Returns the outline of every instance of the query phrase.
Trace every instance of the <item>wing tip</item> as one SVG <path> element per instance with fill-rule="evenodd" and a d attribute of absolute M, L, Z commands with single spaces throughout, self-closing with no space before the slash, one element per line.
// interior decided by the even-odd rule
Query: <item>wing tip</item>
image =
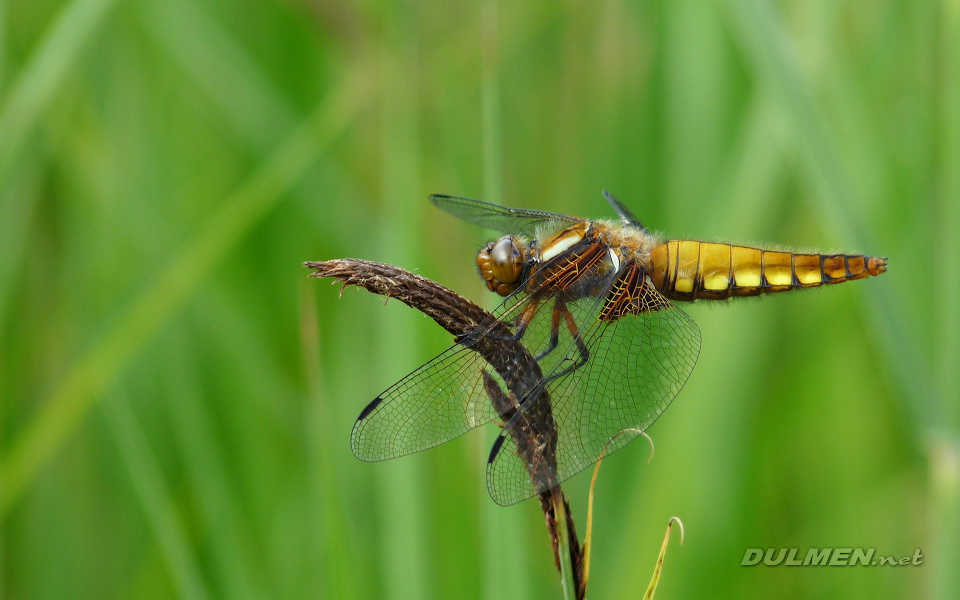
<path fill-rule="evenodd" d="M 355 422 L 350 435 L 350 444 L 351 450 L 356 458 L 365 462 L 378 462 L 385 459 L 376 447 L 372 447 L 368 436 L 364 435 L 363 428 L 366 423 L 365 419 L 382 403 L 382 397 L 378 396 L 364 408 Z"/>

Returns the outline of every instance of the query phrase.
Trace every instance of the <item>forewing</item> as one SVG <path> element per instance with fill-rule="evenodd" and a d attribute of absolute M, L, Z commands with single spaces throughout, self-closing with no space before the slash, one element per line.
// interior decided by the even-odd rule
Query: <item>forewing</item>
<path fill-rule="evenodd" d="M 636 314 L 626 314 L 613 321 L 601 321 L 597 319 L 603 306 L 602 302 L 593 302 L 589 319 L 581 313 L 581 334 L 589 352 L 587 364 L 551 380 L 581 353 L 574 345 L 568 344 L 563 358 L 545 378 L 556 434 L 556 464 L 550 478 L 536 476 L 532 482 L 526 463 L 520 460 L 512 443 L 498 440 L 498 451 L 491 454 L 487 472 L 488 489 L 496 502 L 503 505 L 516 503 L 567 479 L 594 464 L 604 448 L 607 455 L 626 445 L 654 422 L 679 392 L 692 371 L 699 353 L 700 335 L 696 322 L 648 285 L 644 286 L 646 306 L 658 308 Z M 525 404 L 511 422 L 538 410 L 539 397 Z M 511 423 L 500 435 L 507 436 Z"/>
<path fill-rule="evenodd" d="M 534 237 L 540 228 L 554 226 L 558 229 L 583 221 L 583 219 L 566 215 L 544 211 L 510 208 L 478 200 L 435 194 L 430 196 L 431 202 L 439 208 L 459 218 L 483 227 L 507 233 L 518 233 L 528 237 Z"/>
<path fill-rule="evenodd" d="M 433 447 L 458 436 L 472 428 L 489 422 L 496 416 L 484 393 L 481 374 L 485 364 L 478 354 L 458 344 L 451 347 L 386 390 L 365 408 L 355 423 L 351 436 L 351 448 L 357 457 L 366 461 L 386 460 Z"/>
<path fill-rule="evenodd" d="M 645 231 L 644 227 L 631 211 L 609 192 L 603 189 L 602 194 L 617 214 L 620 220 L 623 224 L 632 226 Z"/>

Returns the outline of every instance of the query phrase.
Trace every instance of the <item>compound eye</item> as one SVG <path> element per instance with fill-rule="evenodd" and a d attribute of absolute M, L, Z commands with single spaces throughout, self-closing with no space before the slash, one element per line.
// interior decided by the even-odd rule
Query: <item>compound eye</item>
<path fill-rule="evenodd" d="M 497 241 L 490 252 L 491 263 L 490 268 L 492 273 L 498 281 L 504 284 L 510 284 L 515 282 L 519 279 L 522 269 L 522 255 L 513 237 L 508 235 L 501 238 Z"/>

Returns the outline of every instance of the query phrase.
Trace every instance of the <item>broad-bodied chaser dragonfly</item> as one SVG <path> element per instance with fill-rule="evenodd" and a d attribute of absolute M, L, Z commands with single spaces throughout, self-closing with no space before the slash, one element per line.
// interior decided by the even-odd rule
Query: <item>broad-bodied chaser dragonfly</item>
<path fill-rule="evenodd" d="M 595 221 L 543 211 L 508 208 L 476 200 L 440 195 L 431 196 L 432 204 L 473 224 L 509 233 L 479 249 L 475 264 L 489 289 L 506 298 L 485 322 L 445 351 L 383 392 L 362 411 L 351 433 L 351 448 L 365 462 L 391 459 L 439 445 L 481 425 L 500 419 L 502 429 L 491 450 L 487 467 L 487 488 L 497 504 L 510 505 L 547 490 L 594 464 L 603 449 L 609 453 L 625 446 L 658 418 L 687 381 L 700 351 L 700 332 L 695 322 L 672 303 L 733 298 L 839 283 L 884 273 L 886 259 L 861 255 L 796 253 L 692 240 L 664 240 L 650 232 L 608 192 L 603 194 L 620 219 Z M 523 346 L 539 367 L 536 382 L 511 389 L 519 365 L 487 360 L 474 348 L 485 336 L 499 336 Z"/>

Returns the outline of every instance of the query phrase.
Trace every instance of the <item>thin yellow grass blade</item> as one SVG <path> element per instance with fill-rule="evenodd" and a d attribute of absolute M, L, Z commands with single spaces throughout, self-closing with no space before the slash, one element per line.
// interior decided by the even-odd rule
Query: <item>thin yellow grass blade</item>
<path fill-rule="evenodd" d="M 667 525 L 664 538 L 660 549 L 655 567 L 651 580 L 643 597 L 644 600 L 652 600 L 660 578 L 666 549 L 668 545 L 671 528 L 674 522 L 678 523 L 680 530 L 680 542 L 682 546 L 684 535 L 684 530 L 682 522 L 678 517 L 671 517 Z"/>

